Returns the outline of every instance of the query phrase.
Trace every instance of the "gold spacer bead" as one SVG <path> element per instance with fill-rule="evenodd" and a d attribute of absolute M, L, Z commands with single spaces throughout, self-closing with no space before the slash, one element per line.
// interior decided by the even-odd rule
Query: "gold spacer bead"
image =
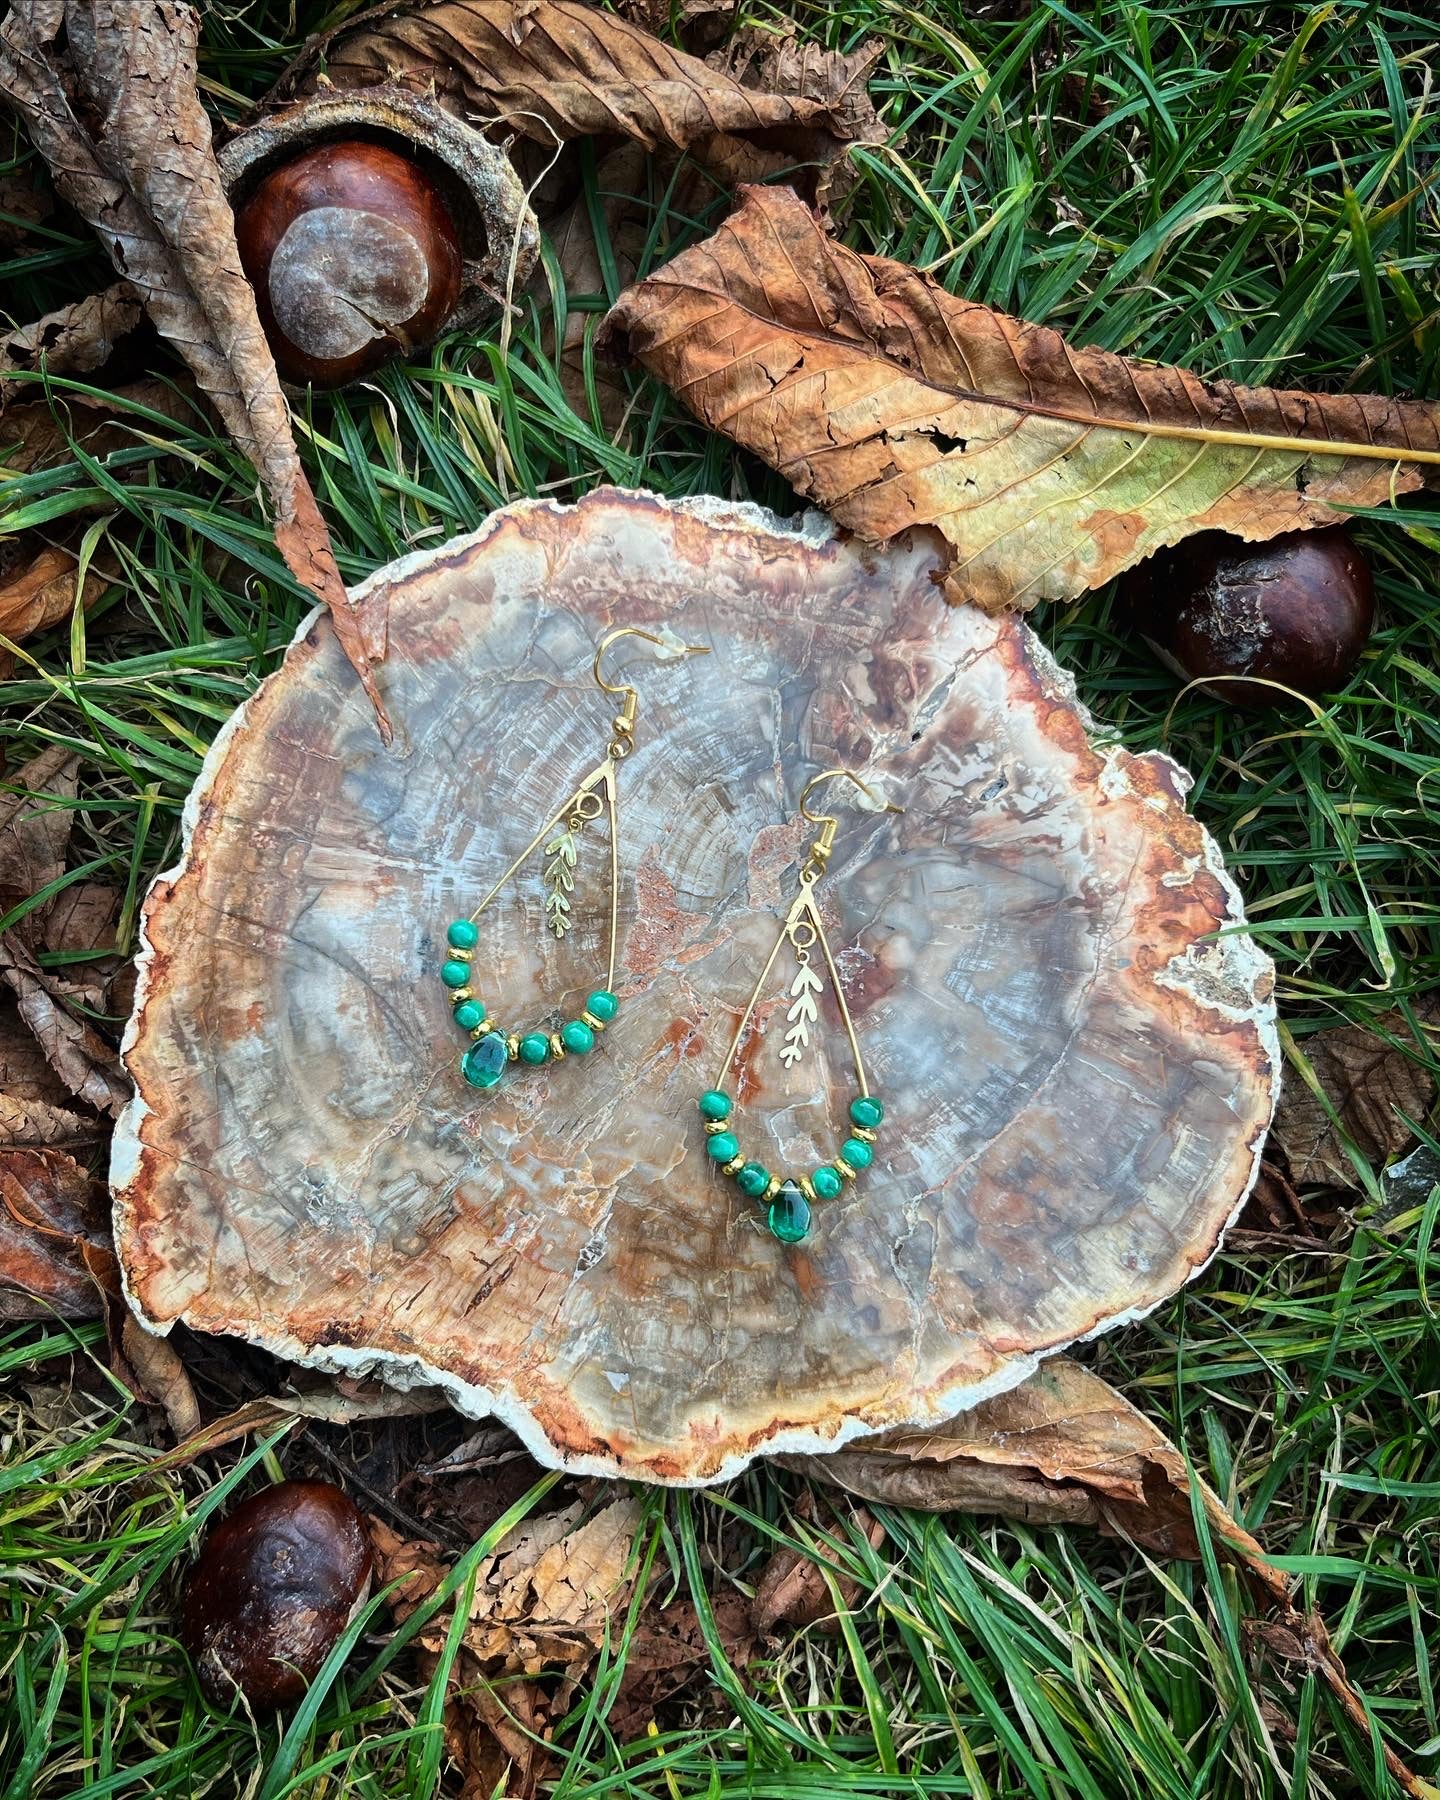
<path fill-rule="evenodd" d="M 506 1034 L 507 1057 L 510 1062 L 518 1061 L 519 1051 L 519 1035 L 511 1033 Z"/>
<path fill-rule="evenodd" d="M 550 1053 L 552 1060 L 557 1061 L 563 1060 L 567 1054 L 566 1048 L 558 1032 L 550 1034 L 549 1041 Z"/>
<path fill-rule="evenodd" d="M 474 955 L 473 949 L 456 949 L 452 947 L 448 949 L 448 959 L 468 964 L 472 962 Z"/>
<path fill-rule="evenodd" d="M 476 997 L 472 987 L 468 985 L 451 991 L 450 996 L 452 1008 L 464 1001 Z"/>
<path fill-rule="evenodd" d="M 860 1127 L 852 1127 L 849 1135 L 865 1143 L 875 1143 L 878 1135 L 872 1130 Z"/>
<path fill-rule="evenodd" d="M 747 1160 L 743 1150 L 735 1156 L 732 1160 L 722 1166 L 722 1173 L 731 1176 L 735 1175 Z"/>
<path fill-rule="evenodd" d="M 468 1035 L 472 1041 L 477 1041 L 482 1037 L 489 1034 L 494 1028 L 488 1021 L 482 1021 L 482 1023 L 471 1030 Z"/>
<path fill-rule="evenodd" d="M 772 1200 L 778 1193 L 786 1178 L 778 1174 L 773 1174 L 762 1198 L 766 1202 Z"/>
<path fill-rule="evenodd" d="M 832 1165 L 844 1181 L 855 1181 L 857 1172 L 842 1156 L 837 1156 L 834 1160 Z"/>
<path fill-rule="evenodd" d="M 810 1177 L 803 1175 L 798 1178 L 800 1188 L 808 1200 L 813 1203 L 818 1201 L 818 1197 L 815 1192 Z"/>
<path fill-rule="evenodd" d="M 706 1136 L 714 1136 L 730 1130 L 730 1126 L 728 1120 L 708 1120 L 703 1123 Z"/>
<path fill-rule="evenodd" d="M 605 1029 L 605 1023 L 596 1017 L 588 1010 L 582 1010 L 579 1016 L 582 1022 L 586 1023 L 597 1035 L 603 1033 Z"/>

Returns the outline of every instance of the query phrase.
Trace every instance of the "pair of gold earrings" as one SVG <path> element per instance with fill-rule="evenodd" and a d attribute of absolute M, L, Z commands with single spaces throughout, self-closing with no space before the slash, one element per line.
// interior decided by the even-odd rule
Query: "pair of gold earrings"
<path fill-rule="evenodd" d="M 603 758 L 541 826 L 468 917 L 452 921 L 446 930 L 447 956 L 440 972 L 456 1024 L 470 1040 L 459 1061 L 463 1079 L 478 1089 L 494 1088 L 512 1064 L 535 1067 L 588 1053 L 619 1012 L 619 1000 L 614 991 L 619 883 L 619 765 L 632 750 L 638 712 L 636 688 L 604 679 L 602 661 L 611 644 L 629 636 L 665 648 L 666 640 L 638 627 L 618 627 L 601 638 L 593 662 L 593 678 L 604 693 L 622 697 Z M 868 1089 L 860 1046 L 814 892 L 833 854 L 839 820 L 811 809 L 810 797 L 820 785 L 833 779 L 847 779 L 873 803 L 880 804 L 865 782 L 851 770 L 836 767 L 813 777 L 800 797 L 800 814 L 818 829 L 800 869 L 797 892 L 733 1035 L 715 1083 L 697 1100 L 709 1158 L 763 1209 L 768 1228 L 782 1243 L 796 1244 L 810 1233 L 813 1201 L 833 1199 L 871 1163 L 884 1106 Z M 524 863 L 543 843 L 546 931 L 560 939 L 569 931 L 575 878 L 586 826 L 605 815 L 609 825 L 610 913 L 606 978 L 577 1016 L 553 1028 L 514 1032 L 492 1019 L 472 980 L 479 919 Z M 734 1100 L 724 1085 L 779 952 L 789 942 L 798 968 L 788 991 L 787 1028 L 779 1055 L 788 1068 L 801 1061 L 809 1046 L 824 982 L 814 968 L 813 951 L 818 947 L 848 1037 L 857 1085 L 849 1106 L 850 1132 L 833 1161 L 797 1177 L 777 1174 L 743 1154 L 733 1128 Z M 708 653 L 707 647 L 684 645 L 672 652 L 675 659 Z"/>

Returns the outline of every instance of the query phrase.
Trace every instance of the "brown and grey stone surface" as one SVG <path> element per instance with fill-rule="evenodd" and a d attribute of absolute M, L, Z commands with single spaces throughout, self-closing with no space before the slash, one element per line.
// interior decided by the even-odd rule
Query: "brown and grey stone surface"
<path fill-rule="evenodd" d="M 1022 620 L 944 604 L 931 540 L 867 550 L 813 517 L 789 526 L 756 509 L 605 491 L 571 508 L 528 502 L 497 513 L 478 534 L 381 571 L 360 594 L 363 608 L 388 615 L 390 652 L 379 678 L 396 737 L 388 751 L 327 619 L 312 619 L 275 674 L 222 732 L 190 803 L 185 856 L 148 897 L 144 966 L 125 1056 L 138 1093 L 118 1132 L 112 1174 L 127 1287 L 146 1321 L 240 1335 L 299 1362 L 443 1387 L 465 1412 L 498 1412 L 549 1463 L 690 1484 L 721 1477 L 763 1452 L 818 1450 L 896 1423 L 938 1419 L 1024 1378 L 1040 1355 L 1156 1306 L 1206 1263 L 1251 1185 L 1278 1078 L 1269 963 L 1242 931 L 1239 901 L 1169 759 L 1102 746 L 1059 671 Z M 466 913 L 601 754 L 613 708 L 589 678 L 595 642 L 617 623 L 667 629 L 715 654 L 671 663 L 630 639 L 609 664 L 641 690 L 638 748 L 621 769 L 620 1014 L 594 1052 L 474 1091 L 457 1074 L 461 1044 L 437 972 L 448 920 Z M 694 1099 L 714 1079 L 809 840 L 795 808 L 806 779 L 836 762 L 868 770 L 903 815 L 857 811 L 831 786 L 842 829 L 821 898 L 884 1121 L 873 1167 L 817 1212 L 811 1239 L 783 1247 L 705 1154 Z M 574 928 L 562 942 L 546 932 L 539 856 L 485 914 L 474 967 L 490 1012 L 514 1030 L 571 1017 L 603 973 L 608 860 L 602 834 L 581 849 Z M 787 1071 L 778 1058 L 789 974 L 782 958 L 740 1060 L 736 1129 L 745 1150 L 773 1168 L 802 1171 L 835 1153 L 854 1080 L 831 996 L 824 997 L 817 1053 Z"/>

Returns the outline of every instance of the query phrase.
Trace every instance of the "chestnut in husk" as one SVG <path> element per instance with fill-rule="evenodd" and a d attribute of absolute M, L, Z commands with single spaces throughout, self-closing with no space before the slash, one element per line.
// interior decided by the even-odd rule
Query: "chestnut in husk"
<path fill-rule="evenodd" d="M 369 1592 L 373 1556 L 362 1516 L 341 1490 L 324 1481 L 285 1481 L 247 1498 L 213 1530 L 186 1583 L 181 1612 L 181 1639 L 194 1661 L 201 1687 L 212 1704 L 228 1707 L 239 1688 L 254 1711 L 267 1710 L 299 1699 Z"/>
<path fill-rule="evenodd" d="M 359 89 L 324 88 L 294 103 L 264 111 L 221 146 L 217 161 L 234 212 L 241 257 L 281 374 L 292 382 L 336 386 L 363 376 L 391 356 L 424 348 L 443 332 L 471 327 L 506 304 L 509 290 L 522 286 L 538 254 L 539 231 L 519 179 L 504 153 L 478 130 L 402 83 L 385 82 Z"/>
<path fill-rule="evenodd" d="M 454 311 L 461 291 L 462 255 L 456 229 L 437 184 L 419 165 L 385 144 L 354 140 L 322 143 L 269 170 L 236 212 L 236 231 L 242 264 L 255 290 L 260 317 L 280 372 L 290 381 L 338 387 L 433 339 Z"/>
<path fill-rule="evenodd" d="M 1206 690 L 1239 707 L 1258 709 L 1284 703 L 1282 687 L 1314 697 L 1341 687 L 1362 654 L 1374 621 L 1374 590 L 1370 567 L 1343 528 L 1287 534 L 1253 545 L 1223 533 L 1202 533 L 1147 560 L 1122 579 L 1122 601 L 1135 625 L 1167 663 L 1189 678 L 1256 677 L 1253 681 L 1227 679 Z"/>

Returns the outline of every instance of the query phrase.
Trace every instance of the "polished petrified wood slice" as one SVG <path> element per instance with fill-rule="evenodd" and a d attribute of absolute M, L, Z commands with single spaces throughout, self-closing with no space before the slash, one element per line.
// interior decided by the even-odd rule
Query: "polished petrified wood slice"
<path fill-rule="evenodd" d="M 388 751 L 327 620 L 315 619 L 217 743 L 191 801 L 184 860 L 150 892 L 141 986 L 125 1052 L 138 1095 L 118 1132 L 113 1174 L 127 1285 L 147 1321 L 240 1335 L 305 1364 L 443 1386 L 464 1411 L 499 1413 L 548 1462 L 686 1483 L 716 1478 L 763 1451 L 825 1448 L 871 1428 L 941 1417 L 1025 1377 L 1039 1355 L 1151 1308 L 1205 1264 L 1251 1183 L 1277 1080 L 1270 965 L 1241 930 L 1241 906 L 1169 760 L 1097 743 L 1063 676 L 1022 621 L 944 604 L 933 544 L 856 547 L 813 518 L 791 527 L 755 510 L 601 491 L 575 507 L 517 504 L 469 538 L 380 572 L 361 604 L 388 613 L 390 655 L 380 677 L 396 740 Z M 821 901 L 884 1120 L 872 1167 L 817 1209 L 813 1236 L 786 1247 L 707 1156 L 695 1100 L 713 1081 L 809 842 L 795 805 L 808 776 L 836 762 L 867 769 L 903 814 L 865 813 L 827 789 L 842 826 Z M 715 654 L 669 662 L 632 638 L 614 647 L 612 668 L 641 690 L 637 750 L 622 766 L 618 1016 L 589 1055 L 509 1072 L 487 1093 L 466 1085 L 440 967 L 448 921 L 467 913 L 601 754 L 616 704 L 591 684 L 593 646 L 615 624 L 663 627 Z M 603 977 L 609 872 L 603 825 L 581 836 L 569 933 L 548 931 L 543 852 L 528 862 L 482 918 L 474 985 L 511 1031 L 570 1019 Z M 740 1059 L 736 1135 L 769 1168 L 804 1171 L 835 1153 L 854 1081 L 829 992 L 805 1057 L 781 1061 L 793 967 L 781 958 Z"/>

